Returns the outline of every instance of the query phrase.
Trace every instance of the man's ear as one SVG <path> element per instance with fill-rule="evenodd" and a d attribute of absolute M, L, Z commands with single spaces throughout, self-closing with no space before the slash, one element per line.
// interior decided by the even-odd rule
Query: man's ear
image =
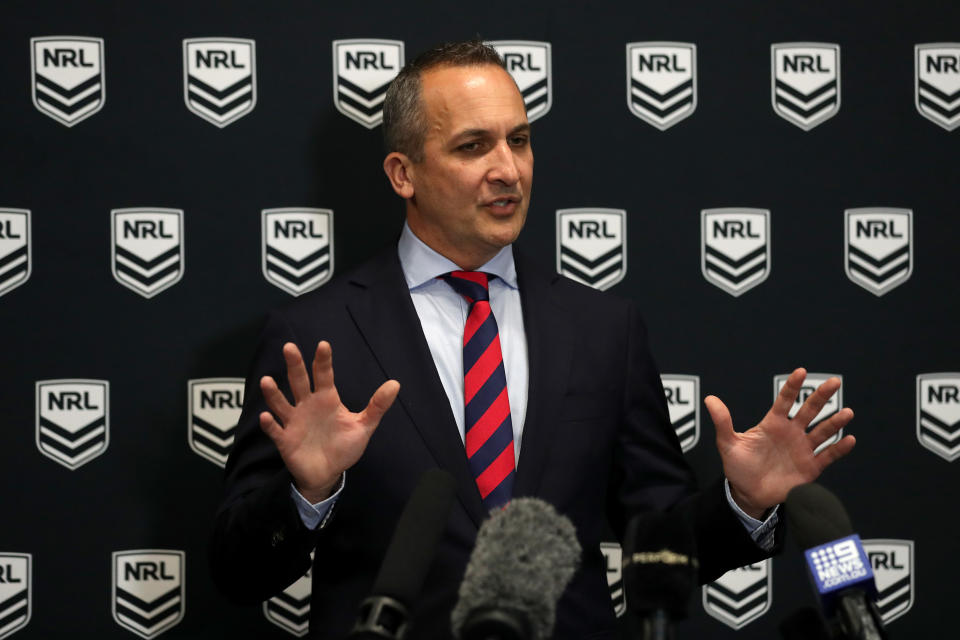
<path fill-rule="evenodd" d="M 414 196 L 414 187 L 412 179 L 413 165 L 409 157 L 402 153 L 398 152 L 391 152 L 384 158 L 383 167 L 385 172 L 395 192 L 401 197 L 408 200 Z"/>

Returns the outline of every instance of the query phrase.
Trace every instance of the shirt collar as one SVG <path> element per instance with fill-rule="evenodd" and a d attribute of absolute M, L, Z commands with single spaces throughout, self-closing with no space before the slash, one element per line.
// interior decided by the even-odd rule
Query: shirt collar
<path fill-rule="evenodd" d="M 409 289 L 413 290 L 431 282 L 437 277 L 450 272 L 461 270 L 457 265 L 428 246 L 413 233 L 405 221 L 398 245 L 398 253 L 402 269 Z M 494 257 L 476 270 L 497 276 L 511 289 L 517 289 L 517 280 L 515 264 L 511 245 L 506 245 Z"/>

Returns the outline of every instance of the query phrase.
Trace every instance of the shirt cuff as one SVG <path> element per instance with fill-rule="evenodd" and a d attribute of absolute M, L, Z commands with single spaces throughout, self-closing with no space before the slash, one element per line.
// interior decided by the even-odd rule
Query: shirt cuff
<path fill-rule="evenodd" d="M 729 482 L 726 478 L 723 483 L 727 500 L 735 514 L 758 546 L 765 551 L 772 551 L 775 541 L 775 529 L 779 520 L 778 512 L 779 504 L 771 509 L 765 520 L 761 521 L 750 516 L 741 509 L 732 498 Z"/>
<path fill-rule="evenodd" d="M 310 530 L 315 530 L 324 527 L 331 516 L 333 508 L 345 484 L 345 472 L 344 472 L 330 497 L 315 504 L 309 502 L 296 488 L 291 481 L 290 488 L 290 494 L 296 505 L 303 524 Z"/>

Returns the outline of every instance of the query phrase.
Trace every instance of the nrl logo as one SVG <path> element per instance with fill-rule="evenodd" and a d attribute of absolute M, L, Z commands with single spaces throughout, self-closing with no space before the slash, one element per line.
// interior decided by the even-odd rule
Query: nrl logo
<path fill-rule="evenodd" d="M 306 574 L 285 589 L 278 595 L 271 598 L 263 603 L 263 613 L 268 621 L 297 637 L 304 637 L 309 631 L 310 605 L 312 590 L 312 570 L 308 570 Z"/>
<path fill-rule="evenodd" d="M 789 418 L 793 419 L 809 396 L 813 394 L 819 386 L 831 377 L 841 378 L 841 383 L 843 378 L 840 374 L 818 373 L 808 373 L 807 376 L 788 413 Z M 842 385 L 809 424 L 806 430 L 807 433 L 811 432 L 817 425 L 837 413 L 843 406 L 842 396 L 843 392 Z M 788 374 L 774 375 L 773 382 L 773 397 L 775 401 L 790 375 Z M 838 442 L 843 436 L 843 429 L 825 441 L 815 450 L 815 454 L 834 443 Z"/>
<path fill-rule="evenodd" d="M 627 610 L 626 595 L 623 579 L 623 555 L 621 545 L 614 542 L 601 542 L 600 549 L 605 561 L 607 581 L 616 617 L 622 617 Z"/>
<path fill-rule="evenodd" d="M 27 626 L 30 620 L 32 611 L 32 555 L 25 553 L 0 553 L 0 640 Z"/>
<path fill-rule="evenodd" d="M 111 266 L 114 277 L 119 283 L 146 298 L 150 298 L 181 281 L 184 269 L 183 211 L 178 209 L 154 208 L 125 208 L 111 210 Z"/>
<path fill-rule="evenodd" d="M 728 571 L 715 581 L 702 587 L 702 601 L 706 613 L 734 629 L 740 629 L 760 617 L 770 608 L 772 599 L 772 560 L 768 558 L 761 562 Z"/>
<path fill-rule="evenodd" d="M 915 45 L 915 102 L 918 113 L 947 130 L 951 131 L 960 126 L 960 43 L 932 43 Z"/>
<path fill-rule="evenodd" d="M 914 544 L 913 540 L 873 539 L 871 540 L 862 540 L 863 547 L 871 563 L 878 592 L 876 603 L 884 625 L 902 616 L 911 609 L 914 599 L 915 588 L 914 583 Z"/>
<path fill-rule="evenodd" d="M 495 49 L 503 59 L 506 69 L 516 82 L 523 97 L 529 122 L 533 122 L 550 111 L 552 101 L 551 45 L 547 42 L 527 41 L 492 41 L 486 43 Z"/>
<path fill-rule="evenodd" d="M 960 372 L 922 374 L 917 376 L 917 437 L 921 445 L 950 462 L 960 457 Z"/>
<path fill-rule="evenodd" d="M 296 208 L 277 208 L 262 210 L 262 270 L 267 281 L 292 295 L 297 296 L 316 288 L 328 281 L 333 274 L 333 211 L 328 209 Z"/>
<path fill-rule="evenodd" d="M 697 103 L 696 68 L 696 45 L 691 43 L 669 42 L 635 42 L 626 44 L 627 66 L 627 105 L 631 112 L 640 119 L 661 130 L 665 130 L 690 116 L 695 111 Z"/>
<path fill-rule="evenodd" d="M 102 108 L 105 101 L 104 42 L 102 38 L 70 36 L 31 37 L 31 83 L 33 103 L 39 111 L 68 127 L 72 126 L 96 113 Z"/>
<path fill-rule="evenodd" d="M 875 207 L 849 209 L 845 211 L 845 271 L 851 281 L 879 297 L 908 280 L 912 273 L 912 211 L 907 209 Z"/>
<path fill-rule="evenodd" d="M 683 453 L 687 452 L 697 444 L 700 434 L 700 412 L 699 408 L 700 386 L 699 376 L 678 374 L 661 374 L 661 379 L 667 402 L 670 420 L 680 442 Z"/>
<path fill-rule="evenodd" d="M 256 76 L 255 41 L 251 39 L 227 38 L 194 38 L 183 40 L 184 72 L 184 100 L 189 111 L 218 127 L 222 128 L 251 112 L 256 104 Z"/>
<path fill-rule="evenodd" d="M 739 296 L 767 279 L 771 266 L 770 231 L 770 211 L 763 209 L 737 208 L 706 209 L 701 212 L 702 224 L 701 263 L 702 273 L 707 281 L 734 296 Z"/>
<path fill-rule="evenodd" d="M 223 468 L 233 443 L 235 432 L 242 408 L 244 388 L 244 378 L 207 378 L 188 381 L 188 400 L 189 410 L 188 439 L 191 450 Z"/>
<path fill-rule="evenodd" d="M 112 612 L 114 620 L 122 627 L 146 639 L 154 638 L 179 623 L 183 619 L 185 602 L 185 585 L 184 574 L 185 552 L 176 550 L 131 550 L 113 553 Z"/>
<path fill-rule="evenodd" d="M 30 211 L 23 209 L 12 209 L 0 208 L 0 296 L 25 283 L 31 274 L 32 257 L 30 231 Z"/>
<path fill-rule="evenodd" d="M 626 239 L 626 210 L 595 208 L 574 208 L 557 210 L 557 269 L 558 273 L 599 290 L 605 290 L 622 280 L 625 275 L 627 266 Z"/>
<path fill-rule="evenodd" d="M 804 130 L 808 131 L 835 115 L 840 108 L 840 45 L 823 43 L 781 43 L 771 45 L 771 96 L 773 108 L 776 114 Z"/>
<path fill-rule="evenodd" d="M 404 64 L 404 42 L 395 40 L 373 39 L 347 39 L 333 41 L 333 85 L 334 104 L 339 112 L 369 129 L 377 127 L 382 121 L 383 103 L 388 87 Z"/>
<path fill-rule="evenodd" d="M 105 380 L 73 379 L 36 381 L 36 441 L 39 452 L 71 470 L 75 470 L 100 455 L 107 449 L 109 441 L 109 382 Z"/>

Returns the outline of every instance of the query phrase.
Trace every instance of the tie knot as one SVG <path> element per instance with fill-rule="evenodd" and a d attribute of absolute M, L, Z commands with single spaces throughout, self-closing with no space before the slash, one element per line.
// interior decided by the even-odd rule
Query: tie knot
<path fill-rule="evenodd" d="M 489 301 L 488 288 L 488 276 L 486 273 L 473 271 L 454 271 L 440 276 L 444 280 L 458 293 L 466 299 L 471 305 L 477 301 Z"/>

